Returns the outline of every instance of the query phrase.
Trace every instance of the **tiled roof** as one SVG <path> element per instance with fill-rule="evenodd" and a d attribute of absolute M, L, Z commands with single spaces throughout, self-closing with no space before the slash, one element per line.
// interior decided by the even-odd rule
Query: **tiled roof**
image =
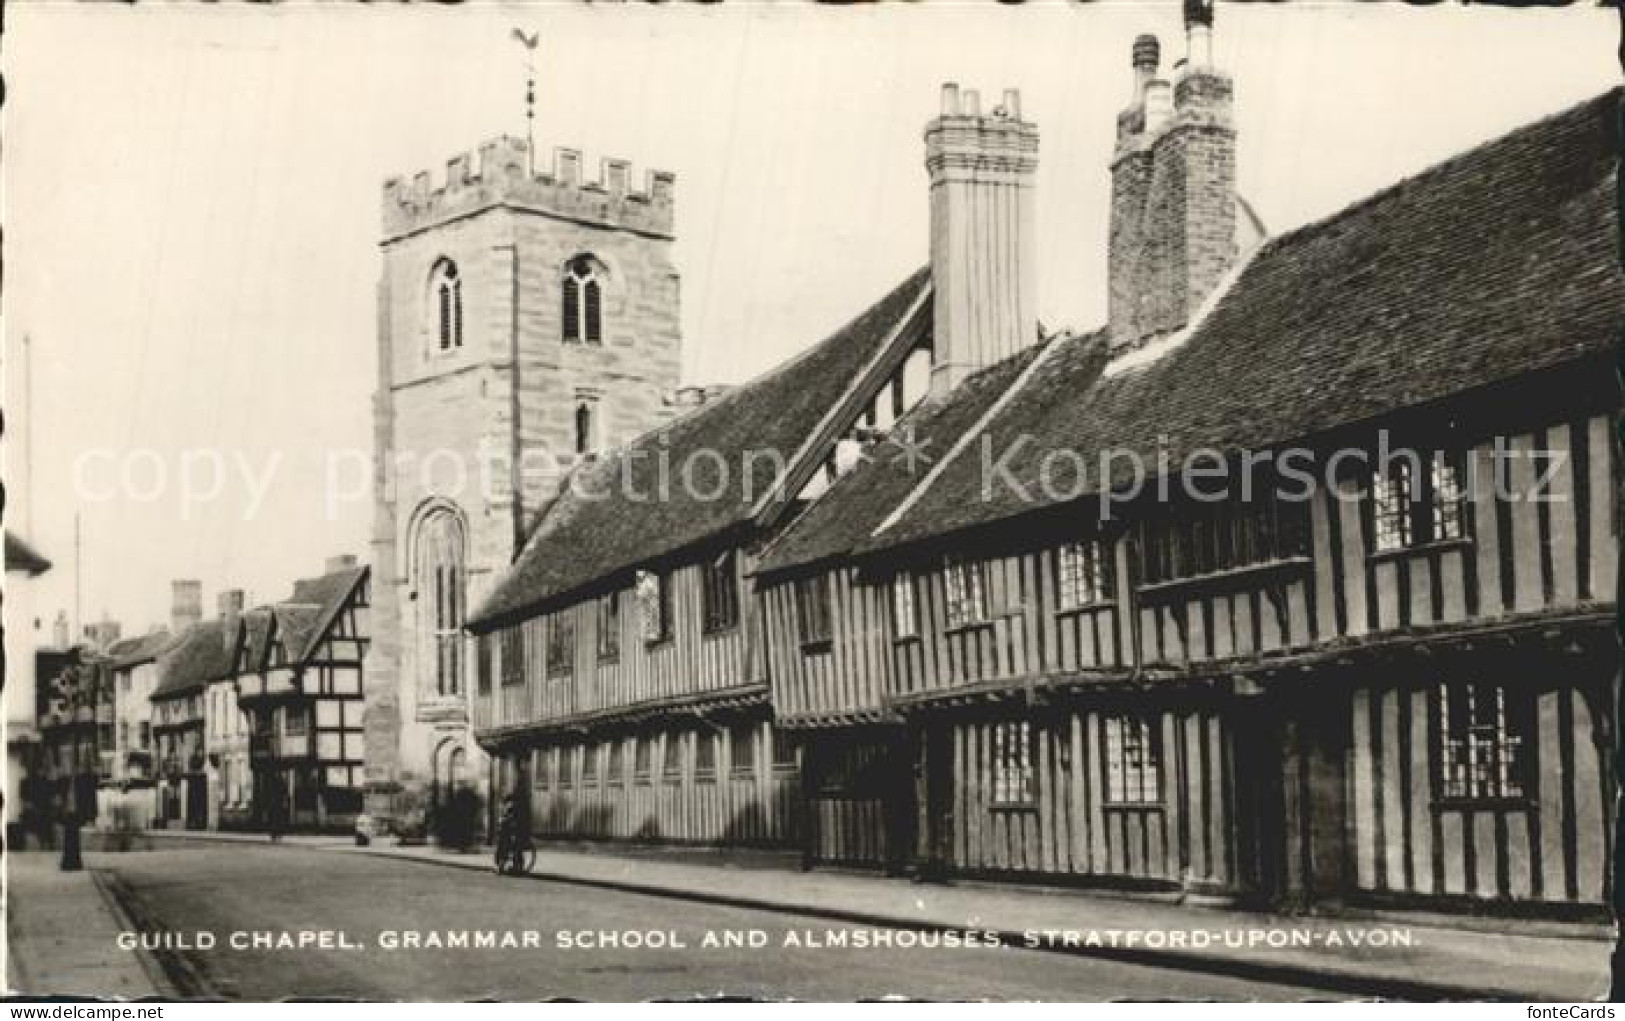
<path fill-rule="evenodd" d="M 159 657 L 159 678 L 151 697 L 155 699 L 185 695 L 201 689 L 213 681 L 231 675 L 234 642 L 228 643 L 225 638 L 223 621 L 216 619 L 196 623 L 187 628 Z"/>
<path fill-rule="evenodd" d="M 941 402 L 923 402 L 896 423 L 886 436 L 866 444 L 863 458 L 804 511 L 765 551 L 756 570 L 765 575 L 846 555 L 863 544 L 872 531 L 924 480 L 931 468 L 949 452 L 957 440 L 979 420 L 1042 350 L 1034 346 L 970 377 Z"/>
<path fill-rule="evenodd" d="M 24 570 L 36 576 L 50 569 L 51 563 L 41 555 L 26 541 L 7 530 L 4 534 L 4 553 L 6 570 Z"/>
<path fill-rule="evenodd" d="M 1625 295 L 1620 273 L 1615 190 L 1620 92 L 1616 90 L 1461 154 L 1334 215 L 1266 243 L 1185 342 L 1144 367 L 1100 377 L 1090 345 L 1080 338 L 1055 351 L 971 444 L 894 524 L 866 545 L 871 549 L 926 539 L 1062 502 L 1035 486 L 1045 452 L 1062 448 L 1082 453 L 1091 473 L 1075 492 L 1099 491 L 1096 454 L 1108 448 L 1154 456 L 1163 440 L 1173 465 L 1197 447 L 1233 452 L 1305 439 L 1537 371 L 1608 354 L 1615 346 Z M 1021 442 L 1020 452 L 1003 462 L 1032 499 L 1001 483 L 983 500 L 980 446 L 985 435 L 997 457 Z"/>
<path fill-rule="evenodd" d="M 107 651 L 107 657 L 115 668 L 135 666 L 154 660 L 170 642 L 173 636 L 165 629 L 144 635 L 123 639 L 113 644 Z"/>
<path fill-rule="evenodd" d="M 642 564 L 653 562 L 748 523 L 756 504 L 776 482 L 776 467 L 769 456 L 746 459 L 746 452 L 777 452 L 788 464 L 930 286 L 928 271 L 922 269 L 833 335 L 795 359 L 579 470 L 574 487 L 568 487 L 552 502 L 511 569 L 469 621 L 474 626 L 522 612 Z M 727 464 L 725 476 L 720 474 L 716 457 L 691 458 L 698 451 L 715 451 Z M 683 465 L 692 464 L 691 486 L 679 482 Z M 670 481 L 662 487 L 662 470 Z"/>

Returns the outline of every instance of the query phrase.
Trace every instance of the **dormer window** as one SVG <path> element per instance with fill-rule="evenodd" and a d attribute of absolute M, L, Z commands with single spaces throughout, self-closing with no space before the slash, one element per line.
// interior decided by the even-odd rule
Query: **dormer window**
<path fill-rule="evenodd" d="M 447 259 L 441 259 L 434 267 L 431 278 L 431 295 L 436 325 L 436 337 L 439 350 L 443 352 L 461 348 L 463 344 L 463 312 L 460 276 L 456 264 Z"/>
<path fill-rule="evenodd" d="M 601 314 L 603 277 L 599 263 L 589 255 L 580 255 L 571 260 L 566 267 L 562 282 L 562 339 L 566 342 L 596 344 L 602 344 Z"/>

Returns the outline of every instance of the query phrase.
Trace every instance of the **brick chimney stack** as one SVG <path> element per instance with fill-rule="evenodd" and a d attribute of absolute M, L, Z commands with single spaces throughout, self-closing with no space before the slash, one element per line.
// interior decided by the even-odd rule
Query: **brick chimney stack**
<path fill-rule="evenodd" d="M 178 636 L 188 628 L 202 619 L 202 591 L 201 582 L 197 580 L 184 579 L 172 581 L 171 632 Z"/>
<path fill-rule="evenodd" d="M 245 598 L 243 589 L 223 590 L 217 594 L 217 615 L 222 624 L 222 638 L 226 648 L 230 650 L 234 648 L 238 622 L 244 608 Z"/>
<path fill-rule="evenodd" d="M 1021 119 L 1019 91 L 1007 88 L 1000 104 L 984 116 L 977 92 L 950 83 L 943 86 L 941 112 L 925 129 L 926 165 L 930 178 L 931 266 L 934 288 L 934 360 L 930 389 L 932 398 L 941 398 L 971 374 L 1037 342 L 1034 194 L 1038 144 L 1037 126 Z"/>
<path fill-rule="evenodd" d="M 1132 47 L 1135 90 L 1130 106 L 1119 115 L 1114 159 L 1109 258 L 1108 316 L 1113 350 L 1129 350 L 1184 326 L 1236 262 L 1235 140 L 1231 77 L 1212 66 L 1212 0 L 1185 0 L 1187 51 L 1171 84 L 1159 75 L 1160 47 L 1154 36 L 1139 36 Z"/>

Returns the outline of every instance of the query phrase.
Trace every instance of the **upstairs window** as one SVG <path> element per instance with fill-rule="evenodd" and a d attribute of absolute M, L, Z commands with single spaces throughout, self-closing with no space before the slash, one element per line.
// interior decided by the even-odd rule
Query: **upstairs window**
<path fill-rule="evenodd" d="M 995 807 L 1020 807 L 1032 804 L 1036 797 L 1030 733 L 1030 725 L 1024 721 L 1009 721 L 995 724 L 992 731 L 993 790 L 992 802 Z"/>
<path fill-rule="evenodd" d="M 550 621 L 546 659 L 547 673 L 549 677 L 569 674 L 572 669 L 576 643 L 574 620 L 573 614 L 567 610 L 556 614 Z"/>
<path fill-rule="evenodd" d="M 602 344 L 601 312 L 603 277 L 599 263 L 589 255 L 580 255 L 571 260 L 566 267 L 562 282 L 562 337 L 564 341 L 575 343 Z"/>
<path fill-rule="evenodd" d="M 1157 732 L 1149 720 L 1137 717 L 1113 716 L 1105 719 L 1106 799 L 1107 804 L 1129 805 L 1159 803 L 1161 799 L 1160 786 L 1160 759 Z"/>
<path fill-rule="evenodd" d="M 1109 545 L 1099 539 L 1071 543 L 1061 548 L 1059 564 L 1059 596 L 1061 609 L 1073 609 L 1111 601 L 1113 589 L 1113 576 Z"/>
<path fill-rule="evenodd" d="M 918 637 L 919 629 L 914 576 L 907 572 L 901 572 L 893 577 L 891 585 L 891 598 L 893 633 L 894 639 L 906 639 Z"/>
<path fill-rule="evenodd" d="M 431 276 L 431 290 L 436 328 L 436 337 L 438 349 L 443 352 L 461 348 L 463 344 L 463 309 L 460 276 L 456 264 L 448 259 L 441 259 L 434 266 Z"/>
<path fill-rule="evenodd" d="M 524 666 L 525 652 L 522 626 L 516 625 L 504 629 L 500 633 L 500 663 L 501 685 L 505 687 L 518 686 L 524 683 Z"/>
<path fill-rule="evenodd" d="M 597 653 L 600 661 L 613 661 L 618 659 L 620 646 L 620 591 L 614 591 L 599 597 L 596 604 Z"/>
<path fill-rule="evenodd" d="M 795 581 L 795 599 L 800 642 L 804 647 L 826 645 L 831 641 L 832 629 L 828 576 L 821 573 Z"/>
<path fill-rule="evenodd" d="M 665 641 L 671 637 L 672 623 L 671 619 L 670 576 L 662 572 L 640 571 L 637 576 L 636 587 L 641 619 L 641 633 L 646 644 L 654 644 Z"/>
<path fill-rule="evenodd" d="M 1184 503 L 1145 524 L 1142 548 L 1144 582 L 1152 584 L 1223 572 L 1308 555 L 1309 532 L 1306 501 L 1285 501 L 1260 493 L 1250 498 L 1207 503 Z"/>
<path fill-rule="evenodd" d="M 1397 456 L 1373 476 L 1371 486 L 1372 541 L 1374 552 L 1386 552 L 1465 538 L 1466 532 L 1460 469 L 1447 454 L 1417 455 L 1414 463 L 1410 456 Z"/>
<path fill-rule="evenodd" d="M 957 559 L 951 559 L 945 565 L 945 576 L 947 624 L 950 629 L 964 627 L 983 622 L 988 618 L 985 590 L 985 566 L 981 561 Z"/>
<path fill-rule="evenodd" d="M 1441 795 L 1445 801 L 1491 801 L 1524 798 L 1527 794 L 1529 708 L 1503 685 L 1485 682 L 1451 682 L 1439 686 Z"/>
<path fill-rule="evenodd" d="M 704 627 L 707 634 L 728 631 L 739 623 L 739 598 L 735 551 L 729 550 L 705 564 L 703 570 L 703 597 Z"/>

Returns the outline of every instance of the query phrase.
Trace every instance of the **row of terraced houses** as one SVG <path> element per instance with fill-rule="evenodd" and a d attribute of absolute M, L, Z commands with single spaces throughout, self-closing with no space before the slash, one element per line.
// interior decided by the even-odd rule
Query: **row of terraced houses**
<path fill-rule="evenodd" d="M 203 619 L 202 583 L 193 579 L 173 581 L 170 625 L 123 638 L 116 621 L 88 625 L 82 640 L 72 642 L 63 616 L 50 645 L 30 653 L 35 669 L 15 701 L 32 704 L 32 726 L 11 725 L 11 777 L 7 800 L 8 841 L 53 840 L 55 825 L 68 820 L 107 833 L 159 828 L 353 831 L 363 803 L 362 676 L 368 641 L 369 571 L 352 556 L 331 557 L 320 574 L 297 581 L 288 599 L 246 609 L 240 588 L 218 593 L 216 617 Z M 26 632 L 27 622 L 8 614 L 13 636 Z"/>
<path fill-rule="evenodd" d="M 366 676 L 367 793 L 379 817 L 468 781 L 520 798 L 541 837 L 799 848 L 807 863 L 1198 893 L 1273 906 L 1354 905 L 1577 917 L 1603 914 L 1612 892 L 1619 484 L 1613 345 L 1622 304 L 1615 211 L 1619 93 L 1610 93 L 1462 153 L 1318 222 L 1271 237 L 1236 190 L 1233 77 L 1212 61 L 1211 7 L 1192 4 L 1183 57 L 1166 69 L 1155 37 L 1133 42 L 1133 100 L 1117 117 L 1111 173 L 1107 322 L 1092 331 L 1044 331 L 1035 314 L 1038 131 L 1011 90 L 995 101 L 949 85 L 924 133 L 931 258 L 844 327 L 766 374 L 724 392 L 680 391 L 673 176 L 605 160 L 595 179 L 569 149 L 538 169 L 521 141 L 505 138 L 450 162 L 445 179 L 391 179 L 383 191 L 372 651 Z M 552 453 L 570 465 L 564 481 L 514 469 L 473 495 L 430 471 L 396 472 L 392 463 L 479 450 Z"/>

